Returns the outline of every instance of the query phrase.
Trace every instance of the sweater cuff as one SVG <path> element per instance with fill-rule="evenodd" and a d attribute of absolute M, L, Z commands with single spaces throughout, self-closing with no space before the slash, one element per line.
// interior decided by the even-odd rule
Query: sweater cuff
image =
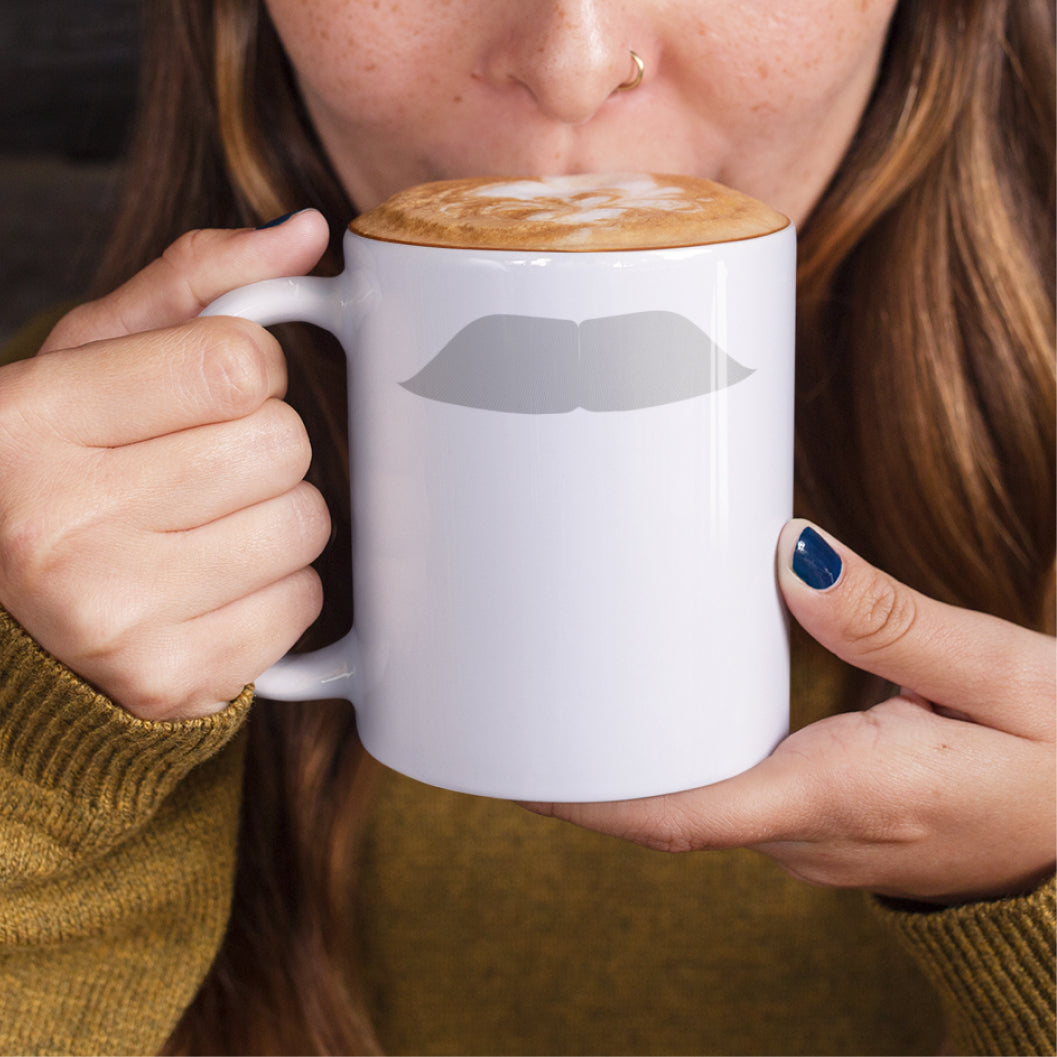
<path fill-rule="evenodd" d="M 28 789 L 32 787 L 46 816 L 35 820 L 51 831 L 69 833 L 73 815 L 78 816 L 87 842 L 94 843 L 91 831 L 106 844 L 106 837 L 96 829 L 105 820 L 106 827 L 133 828 L 145 821 L 170 792 L 194 767 L 219 753 L 238 733 L 245 721 L 253 697 L 251 686 L 226 708 L 215 715 L 178 722 L 158 722 L 138 719 L 103 696 L 43 650 L 10 615 L 0 608 L 0 770 L 7 778 L 0 786 L 0 814 L 24 813 Z"/>
<path fill-rule="evenodd" d="M 955 1052 L 975 1054 L 1054 1054 L 1055 1041 L 1055 924 L 1057 920 L 1054 880 L 1025 896 L 935 910 L 913 909 L 894 901 L 878 900 L 879 912 L 936 987 L 945 1008 Z"/>

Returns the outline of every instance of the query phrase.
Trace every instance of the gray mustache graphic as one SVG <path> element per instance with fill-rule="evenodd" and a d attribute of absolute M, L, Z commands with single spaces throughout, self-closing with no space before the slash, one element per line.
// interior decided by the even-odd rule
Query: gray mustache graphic
<path fill-rule="evenodd" d="M 569 320 L 517 315 L 493 315 L 479 318 L 461 329 L 423 369 L 402 384 L 404 388 L 427 399 L 474 408 L 522 414 L 557 414 L 580 408 L 595 412 L 628 411 L 686 400 L 734 385 L 754 373 L 724 352 L 706 333 L 682 315 L 661 310 L 590 319 L 578 324 Z"/>

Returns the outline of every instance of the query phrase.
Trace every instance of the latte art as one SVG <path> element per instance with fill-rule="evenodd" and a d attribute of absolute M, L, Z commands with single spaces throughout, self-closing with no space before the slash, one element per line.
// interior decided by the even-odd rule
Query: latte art
<path fill-rule="evenodd" d="M 569 175 L 537 178 L 480 178 L 430 183 L 402 191 L 352 223 L 352 231 L 368 237 L 423 245 L 521 250 L 596 251 L 671 247 L 725 242 L 766 235 L 789 225 L 785 217 L 751 197 L 713 182 L 688 176 L 618 173 Z"/>
<path fill-rule="evenodd" d="M 570 176 L 484 185 L 464 198 L 457 198 L 455 215 L 464 215 L 467 198 L 472 209 L 475 200 L 481 202 L 481 214 L 523 221 L 573 225 L 579 227 L 601 223 L 620 223 L 642 210 L 666 213 L 681 212 L 695 217 L 702 209 L 701 200 L 689 196 L 685 187 L 663 182 L 652 176 L 628 174 L 602 178 L 604 182 L 600 187 L 598 176 Z M 445 202 L 440 204 L 441 213 L 448 213 L 451 207 Z"/>

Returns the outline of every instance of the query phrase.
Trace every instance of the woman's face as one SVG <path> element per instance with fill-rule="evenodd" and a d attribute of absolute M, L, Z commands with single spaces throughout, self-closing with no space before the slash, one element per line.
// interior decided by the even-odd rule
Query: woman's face
<path fill-rule="evenodd" d="M 802 222 L 833 174 L 856 128 L 872 88 L 895 0 L 545 0 L 265 0 L 297 74 L 304 99 L 325 147 L 357 208 L 369 208 L 396 190 L 413 183 L 471 175 L 528 175 L 623 170 L 687 173 L 714 179 L 755 196 Z M 645 78 L 633 91 L 613 91 L 633 75 L 632 49 L 645 61 Z"/>

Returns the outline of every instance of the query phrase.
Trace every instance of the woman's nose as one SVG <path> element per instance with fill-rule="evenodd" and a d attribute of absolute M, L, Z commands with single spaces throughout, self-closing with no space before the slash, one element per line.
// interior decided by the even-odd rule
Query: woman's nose
<path fill-rule="evenodd" d="M 640 70 L 632 51 L 636 43 L 629 40 L 629 21 L 622 13 L 624 4 L 607 0 L 516 0 L 516 12 L 497 35 L 486 59 L 484 75 L 497 89 L 527 91 L 543 114 L 562 124 L 579 125 L 588 122 L 616 89 L 642 80 Z"/>

